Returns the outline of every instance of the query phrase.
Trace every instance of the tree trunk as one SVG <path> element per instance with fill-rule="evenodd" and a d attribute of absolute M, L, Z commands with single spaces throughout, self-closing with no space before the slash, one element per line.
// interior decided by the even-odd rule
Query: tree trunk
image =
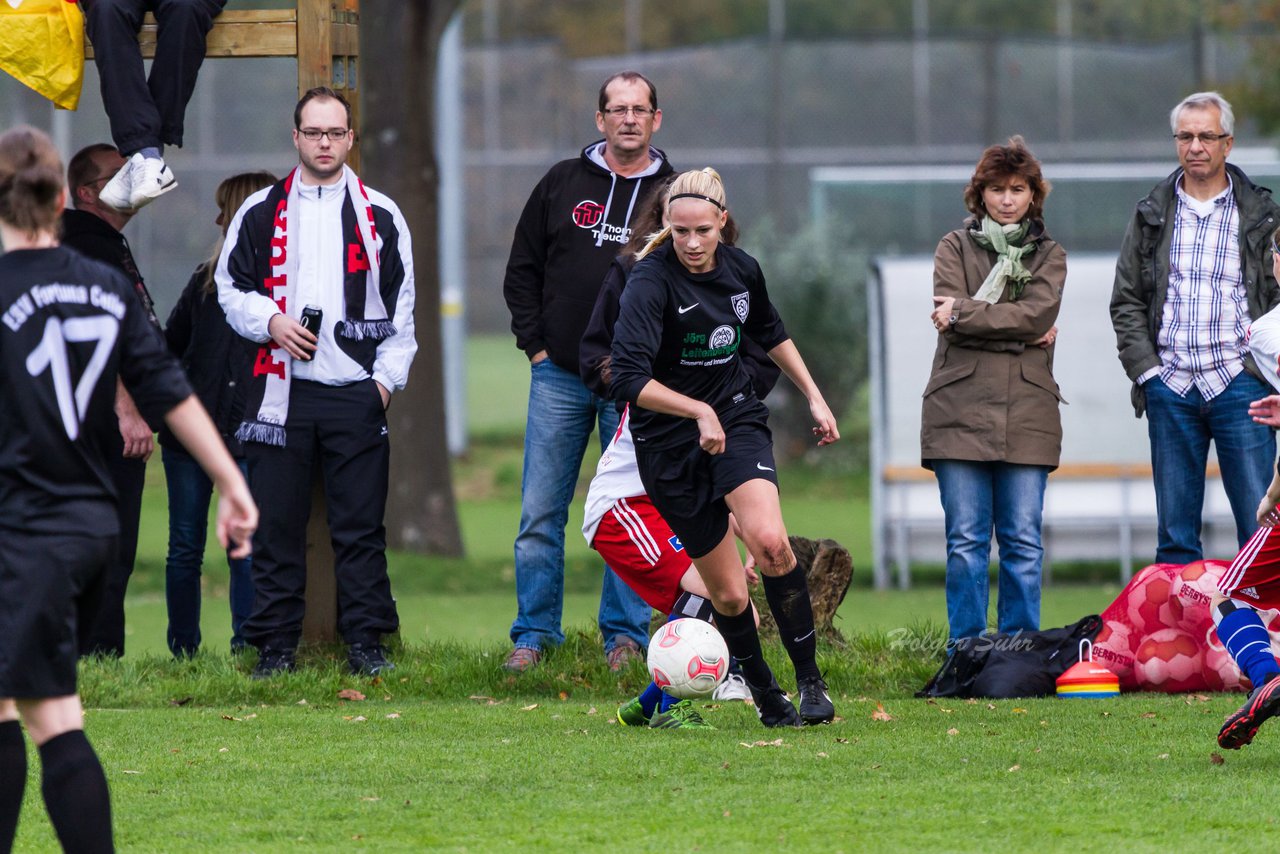
<path fill-rule="evenodd" d="M 436 59 L 441 35 L 462 0 L 363 0 L 361 18 L 363 179 L 397 201 L 412 232 L 416 297 L 415 319 L 418 349 L 407 389 L 393 396 L 388 416 L 392 444 L 391 481 L 386 520 L 388 543 L 391 547 L 450 556 L 461 556 L 463 549 L 454 498 L 446 436 L 440 307 L 438 175 L 435 141 L 435 105 Z"/>

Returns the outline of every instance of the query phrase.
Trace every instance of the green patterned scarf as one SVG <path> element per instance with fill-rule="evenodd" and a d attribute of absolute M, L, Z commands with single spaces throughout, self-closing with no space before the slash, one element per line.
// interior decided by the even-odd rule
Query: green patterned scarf
<path fill-rule="evenodd" d="M 1022 257 L 1035 250 L 1034 241 L 1022 245 L 1029 228 L 1029 220 L 1002 226 L 989 216 L 983 217 L 978 227 L 970 230 L 969 234 L 979 246 L 997 253 L 996 263 L 973 298 L 995 304 L 1004 293 L 1008 283 L 1009 301 L 1017 300 L 1031 275 L 1021 262 Z"/>

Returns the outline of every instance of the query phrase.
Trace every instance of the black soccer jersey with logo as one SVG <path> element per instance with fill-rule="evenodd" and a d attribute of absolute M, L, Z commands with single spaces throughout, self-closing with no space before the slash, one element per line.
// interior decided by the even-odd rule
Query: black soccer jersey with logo
<path fill-rule="evenodd" d="M 723 427 L 743 419 L 767 417 L 767 411 L 755 395 L 750 378 L 742 364 L 739 351 L 744 333 L 767 352 L 790 337 L 768 296 L 763 275 L 757 262 L 742 250 L 722 244 L 717 248 L 715 268 L 705 273 L 690 273 L 680 262 L 671 244 L 667 242 L 636 265 L 627 279 L 611 352 L 613 377 L 611 396 L 633 403 L 650 378 L 677 392 L 712 405 Z M 667 449 L 698 439 L 698 428 L 693 420 L 646 410 L 638 405 L 632 409 L 631 429 L 638 448 Z"/>
<path fill-rule="evenodd" d="M 105 457 L 112 433 L 119 430 L 114 408 L 117 375 L 123 379 L 143 417 L 158 419 L 192 393 L 189 384 L 122 273 L 66 247 L 12 251 L 0 257 L 0 457 L 0 527 L 55 533 L 70 530 L 107 537 L 118 532 L 114 490 Z"/>

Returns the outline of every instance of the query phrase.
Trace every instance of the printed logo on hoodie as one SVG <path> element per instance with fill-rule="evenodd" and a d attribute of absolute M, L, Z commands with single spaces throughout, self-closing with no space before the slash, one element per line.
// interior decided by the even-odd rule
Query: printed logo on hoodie
<path fill-rule="evenodd" d="M 592 200 L 582 200 L 574 208 L 572 214 L 574 224 L 581 228 L 587 229 L 594 228 L 601 220 L 605 206 Z"/>

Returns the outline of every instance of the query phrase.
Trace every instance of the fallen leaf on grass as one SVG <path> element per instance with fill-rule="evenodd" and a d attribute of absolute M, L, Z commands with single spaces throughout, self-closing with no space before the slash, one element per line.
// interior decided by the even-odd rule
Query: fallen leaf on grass
<path fill-rule="evenodd" d="M 815 755 L 820 758 L 828 758 L 828 754 L 824 752 L 819 752 Z"/>
<path fill-rule="evenodd" d="M 1105 711 L 1101 713 L 1101 717 L 1107 718 L 1112 716 L 1112 713 L 1108 711 Z"/>
<path fill-rule="evenodd" d="M 877 703 L 876 709 L 870 716 L 872 720 L 884 722 L 895 720 L 893 716 L 887 712 L 886 712 L 882 703 Z"/>
<path fill-rule="evenodd" d="M 1225 761 L 1224 757 L 1220 754 L 1216 752 L 1212 752 L 1210 756 L 1211 764 L 1216 765 L 1223 765 Z"/>
<path fill-rule="evenodd" d="M 724 810 L 722 814 L 723 817 L 727 818 L 731 817 L 731 811 L 729 810 Z"/>
<path fill-rule="evenodd" d="M 535 703 L 523 707 L 522 706 L 520 710 L 525 712 L 534 710 L 538 708 L 539 704 Z"/>
<path fill-rule="evenodd" d="M 361 800 L 365 802 L 376 802 L 381 800 L 381 798 L 376 796 L 370 796 L 366 797 L 362 797 Z"/>
<path fill-rule="evenodd" d="M 245 720 L 250 720 L 255 719 L 258 715 L 255 713 L 247 715 L 242 719 Z"/>
<path fill-rule="evenodd" d="M 986 706 L 988 710 L 996 710 L 997 707 L 993 704 L 989 702 Z"/>
<path fill-rule="evenodd" d="M 1011 710 L 1015 714 L 1027 714 L 1027 710 L 1024 708 L 1020 708 L 1016 707 Z"/>
<path fill-rule="evenodd" d="M 1008 769 L 1008 772 L 1017 772 L 1021 770 L 1021 766 L 1019 764 L 1015 764 Z"/>
<path fill-rule="evenodd" d="M 138 775 L 142 774 L 142 771 L 132 770 L 126 770 L 128 769 L 122 771 L 123 774 Z"/>
<path fill-rule="evenodd" d="M 948 729 L 946 733 L 947 735 L 952 736 L 956 735 L 960 732 L 957 728 L 951 727 L 953 728 Z"/>
<path fill-rule="evenodd" d="M 875 763 L 869 767 L 873 770 L 878 769 L 882 767 L 880 763 Z"/>
<path fill-rule="evenodd" d="M 173 754 L 177 754 L 180 753 L 180 749 L 177 748 L 173 748 L 169 751 Z"/>
<path fill-rule="evenodd" d="M 783 738 L 779 738 L 772 741 L 757 741 L 752 743 L 740 742 L 740 746 L 745 747 L 749 749 L 755 747 L 779 747 L 783 746 Z"/>
<path fill-rule="evenodd" d="M 308 701 L 306 699 L 302 699 L 297 702 L 297 705 L 301 706 L 305 706 L 308 705 Z"/>
<path fill-rule="evenodd" d="M 479 702 L 483 702 L 489 706 L 494 706 L 500 704 L 501 701 L 496 700 L 491 697 L 483 695 L 470 695 L 468 699 Z"/>
<path fill-rule="evenodd" d="M 179 707 L 187 705 L 193 701 L 193 697 L 187 695 L 187 697 L 171 699 L 169 705 Z"/>
<path fill-rule="evenodd" d="M 350 720 L 354 722 L 364 722 L 367 720 L 366 717 L 361 715 L 362 716 L 356 716 Z"/>
<path fill-rule="evenodd" d="M 1156 713 L 1152 712 L 1147 712 L 1140 715 L 1140 718 L 1145 719 L 1153 719 L 1157 717 Z"/>
<path fill-rule="evenodd" d="M 566 701 L 569 696 L 567 692 L 562 690 L 558 694 L 558 698 L 562 701 Z"/>
<path fill-rule="evenodd" d="M 730 763 L 728 762 L 724 762 L 721 766 L 722 770 L 728 770 L 730 767 Z"/>
<path fill-rule="evenodd" d="M 836 743 L 845 744 L 849 743 L 849 739 L 844 737 L 838 737 L 835 739 Z"/>
<path fill-rule="evenodd" d="M 340 690 L 337 695 L 338 699 L 349 701 L 364 701 L 366 698 L 364 694 L 357 690 L 348 688 Z"/>
<path fill-rule="evenodd" d="M 398 719 L 402 716 L 398 713 L 393 713 L 395 712 L 384 715 L 388 719 Z"/>
<path fill-rule="evenodd" d="M 221 747 L 218 752 L 221 753 L 225 753 L 229 752 L 229 748 L 225 747 Z"/>
<path fill-rule="evenodd" d="M 221 715 L 221 719 L 231 721 L 239 721 L 240 719 L 230 715 L 225 714 Z"/>
<path fill-rule="evenodd" d="M 590 716 L 595 715 L 598 713 L 596 708 L 593 706 L 588 709 L 586 714 Z"/>
<path fill-rule="evenodd" d="M 1159 755 L 1158 754 L 1157 758 L 1163 760 L 1171 758 L 1169 753 L 1163 753 Z"/>

